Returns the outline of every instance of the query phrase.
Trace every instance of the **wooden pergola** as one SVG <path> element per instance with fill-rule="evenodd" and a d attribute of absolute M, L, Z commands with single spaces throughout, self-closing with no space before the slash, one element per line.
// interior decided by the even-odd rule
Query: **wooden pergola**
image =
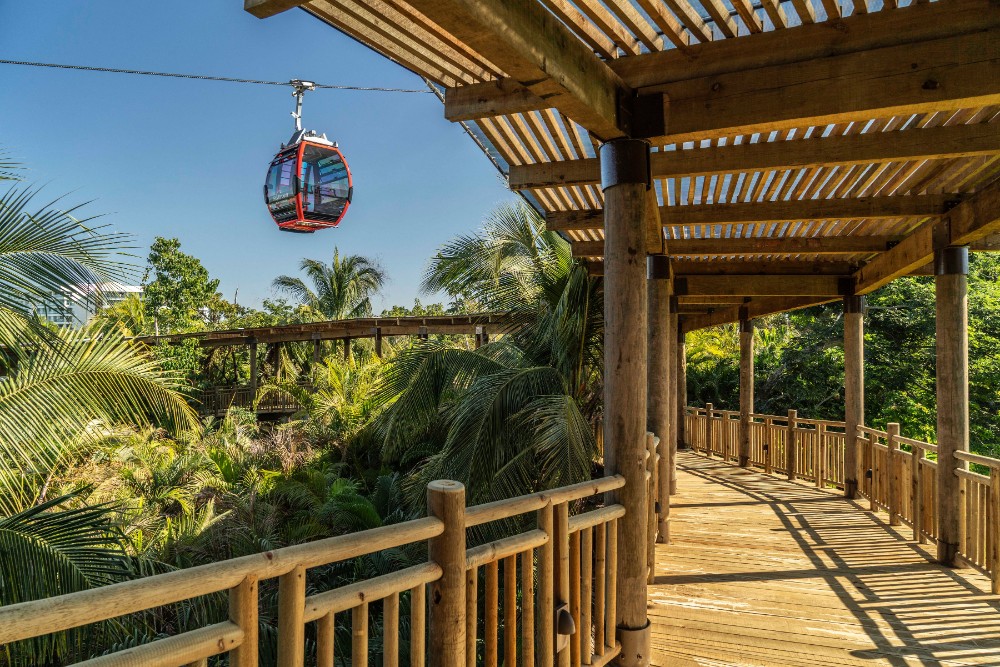
<path fill-rule="evenodd" d="M 1000 214 L 1000 4 L 993 0 L 542 0 L 245 0 L 246 11 L 263 18 L 297 6 L 423 77 L 444 93 L 445 118 L 465 125 L 507 170 L 510 187 L 528 198 L 605 280 L 605 464 L 627 480 L 617 499 L 628 511 L 617 527 L 619 544 L 642 545 L 648 536 L 644 460 L 647 429 L 674 443 L 682 436 L 684 332 L 731 321 L 741 321 L 741 420 L 747 435 L 752 405 L 752 319 L 769 314 L 842 299 L 845 309 L 846 427 L 851 434 L 864 424 L 862 359 L 864 295 L 902 275 L 935 273 L 938 288 L 938 442 L 942 530 L 937 542 L 940 562 L 955 563 L 958 517 L 958 488 L 951 453 L 968 449 L 966 272 L 968 248 L 994 249 Z M 619 554 L 617 628 L 621 665 L 649 664 L 646 584 L 649 557 L 644 548 L 625 549 Z M 845 495 L 855 497 L 859 471 L 854 445 L 844 448 Z M 667 540 L 669 495 L 661 492 L 659 539 Z M 447 647 L 441 647 L 440 665 L 458 665 Z M 740 463 L 747 465 L 750 441 L 740 442 Z M 663 456 L 661 476 L 670 470 L 670 456 Z"/>

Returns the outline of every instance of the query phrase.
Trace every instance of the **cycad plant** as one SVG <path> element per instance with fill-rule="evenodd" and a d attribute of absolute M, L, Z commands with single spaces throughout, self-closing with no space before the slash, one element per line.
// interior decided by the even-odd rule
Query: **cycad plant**
<path fill-rule="evenodd" d="M 388 406 L 375 423 L 387 459 L 420 464 L 409 484 L 416 502 L 425 483 L 435 478 L 450 478 L 466 483 L 470 503 L 484 502 L 579 481 L 589 476 L 595 451 L 594 427 L 599 417 L 601 343 L 603 328 L 600 280 L 588 276 L 584 268 L 572 259 L 568 242 L 548 230 L 533 209 L 521 203 L 498 207 L 479 234 L 460 238 L 448 244 L 430 263 L 423 286 L 428 290 L 442 290 L 490 309 L 513 313 L 521 323 L 520 328 L 474 352 L 431 344 L 405 349 L 390 363 L 379 385 L 377 399 Z"/>

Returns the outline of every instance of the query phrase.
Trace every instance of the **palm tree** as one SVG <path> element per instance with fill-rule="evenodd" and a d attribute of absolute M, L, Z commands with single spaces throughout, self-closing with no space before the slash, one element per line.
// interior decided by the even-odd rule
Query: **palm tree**
<path fill-rule="evenodd" d="M 283 275 L 274 279 L 272 287 L 293 297 L 316 314 L 327 319 L 341 319 L 367 317 L 372 315 L 371 297 L 380 292 L 386 281 L 386 273 L 370 259 L 358 255 L 340 256 L 339 251 L 336 247 L 330 265 L 315 259 L 302 259 L 299 269 L 305 273 L 306 279 Z"/>
<path fill-rule="evenodd" d="M 588 276 L 584 268 L 572 259 L 568 242 L 548 230 L 533 209 L 521 203 L 497 208 L 478 235 L 461 237 L 448 244 L 432 261 L 425 275 L 424 287 L 467 297 L 488 308 L 501 308 L 520 315 L 523 325 L 516 331 L 474 352 L 437 345 L 424 345 L 405 350 L 389 363 L 377 390 L 376 400 L 389 406 L 374 422 L 386 458 L 407 461 L 424 458 L 409 488 L 415 492 L 429 479 L 445 477 L 466 483 L 471 502 L 484 502 L 523 493 L 525 489 L 549 488 L 587 478 L 596 449 L 594 427 L 599 415 L 601 341 L 603 329 L 600 280 Z"/>
<path fill-rule="evenodd" d="M 55 202 L 35 203 L 39 192 L 16 183 L 0 196 L 0 345 L 6 350 L 7 376 L 0 384 L 0 563 L 0 605 L 77 591 L 131 576 L 122 542 L 113 528 L 114 506 L 67 507 L 80 501 L 76 493 L 44 501 L 48 482 L 82 449 L 93 445 L 109 425 L 122 422 L 145 423 L 154 418 L 180 429 L 197 428 L 196 418 L 179 392 L 177 377 L 160 369 L 147 352 L 116 333 L 91 330 L 54 332 L 40 321 L 32 308 L 84 286 L 127 280 L 131 270 L 123 250 L 130 237 L 76 216 L 76 208 L 60 209 Z M 8 650 L 13 662 L 47 663 L 72 654 L 82 640 L 71 632 L 22 644 Z M 0 179 L 11 180 L 10 165 L 0 165 Z"/>

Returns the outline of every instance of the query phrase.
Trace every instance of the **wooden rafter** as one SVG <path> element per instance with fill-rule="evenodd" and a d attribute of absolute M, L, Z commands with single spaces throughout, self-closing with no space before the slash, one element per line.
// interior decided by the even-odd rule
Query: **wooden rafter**
<path fill-rule="evenodd" d="M 745 144 L 652 153 L 651 172 L 654 178 L 704 175 L 773 169 L 784 169 L 897 161 L 912 161 L 1000 154 L 1000 128 L 995 124 L 976 123 L 915 130 L 883 132 Z M 509 177 L 510 188 L 517 190 L 564 185 L 598 184 L 600 180 L 600 164 L 594 157 L 511 167 Z"/>
<path fill-rule="evenodd" d="M 961 201 L 963 196 L 946 194 L 870 198 L 777 201 L 727 204 L 708 204 L 660 207 L 660 221 L 665 226 L 744 224 L 756 222 L 898 218 L 939 216 Z M 556 231 L 593 230 L 603 228 L 603 209 L 585 209 L 549 212 L 546 217 L 547 228 Z"/>
<path fill-rule="evenodd" d="M 933 259 L 935 248 L 951 245 L 968 245 L 986 239 L 1000 231 L 1000 181 L 996 181 L 953 209 L 939 222 L 926 223 L 904 239 L 890 251 L 880 255 L 855 273 L 858 294 L 865 294 L 886 284 L 895 278 L 909 273 L 913 270 L 926 265 Z"/>

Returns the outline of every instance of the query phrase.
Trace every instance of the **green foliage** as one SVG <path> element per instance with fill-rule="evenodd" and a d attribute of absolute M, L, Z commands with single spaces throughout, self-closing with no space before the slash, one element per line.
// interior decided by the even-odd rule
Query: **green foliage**
<path fill-rule="evenodd" d="M 935 303 L 933 278 L 914 277 L 897 279 L 869 296 L 865 325 L 865 365 L 866 422 L 879 427 L 898 421 L 905 436 L 934 441 L 936 430 L 935 367 Z M 833 304 L 765 318 L 756 323 L 755 409 L 763 413 L 780 414 L 795 407 L 803 417 L 843 419 L 843 326 L 841 306 Z M 974 450 L 995 456 L 1000 455 L 1000 365 L 1000 256 L 977 252 L 971 257 L 969 281 L 969 314 L 971 443 Z M 738 337 L 733 326 L 696 331 L 688 335 L 688 390 L 690 403 L 713 402 L 716 406 L 731 409 L 738 407 Z"/>
<path fill-rule="evenodd" d="M 219 281 L 211 278 L 199 259 L 180 250 L 180 241 L 174 238 L 157 237 L 149 250 L 147 270 L 143 278 L 145 313 L 146 319 L 156 322 L 161 334 L 191 327 L 193 323 L 205 319 L 198 312 L 206 308 L 210 314 L 225 305 L 217 294 Z"/>
<path fill-rule="evenodd" d="M 273 288 L 289 295 L 313 312 L 314 319 L 338 319 L 368 317 L 372 315 L 371 297 L 381 290 L 386 280 L 385 274 L 373 261 L 358 255 L 341 256 L 335 247 L 331 264 L 311 259 L 303 259 L 299 268 L 305 275 L 307 280 L 285 275 L 279 276 L 273 282 Z"/>

